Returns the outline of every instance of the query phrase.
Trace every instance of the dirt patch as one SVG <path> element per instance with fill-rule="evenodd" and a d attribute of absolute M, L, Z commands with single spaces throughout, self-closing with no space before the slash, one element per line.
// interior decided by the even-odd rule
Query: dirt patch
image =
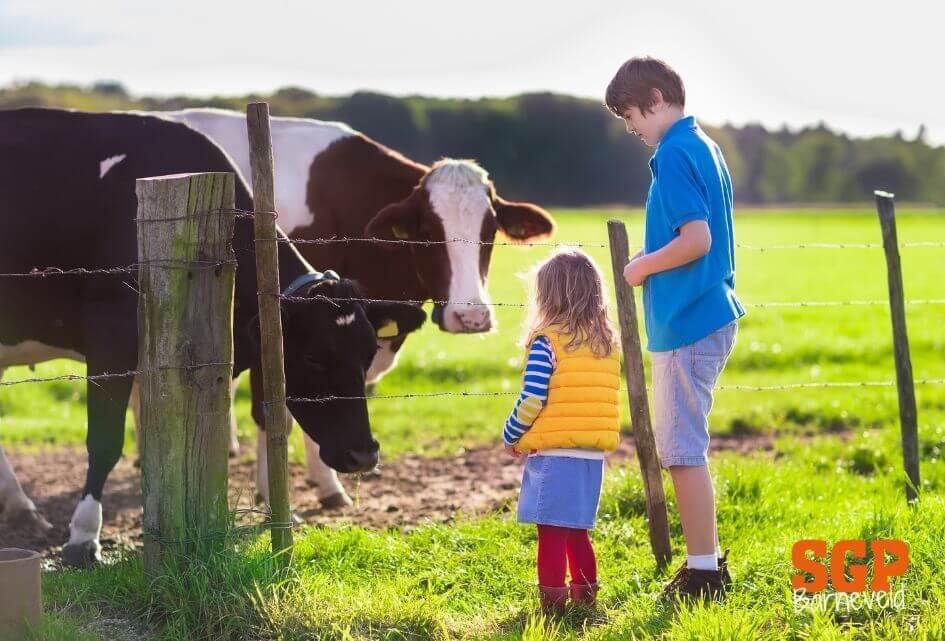
<path fill-rule="evenodd" d="M 324 509 L 319 505 L 315 489 L 308 483 L 303 466 L 291 466 L 291 501 L 296 514 L 308 524 L 334 524 L 346 522 L 372 528 L 394 527 L 408 529 L 425 522 L 450 522 L 460 514 L 474 514 L 495 510 L 516 496 L 522 468 L 497 446 L 470 449 L 453 457 L 434 458 L 406 455 L 381 466 L 378 472 L 357 476 L 345 476 L 342 481 L 356 505 L 334 509 Z M 8 455 L 26 492 L 54 527 L 49 533 L 41 534 L 25 530 L 6 520 L 0 520 L 0 547 L 22 547 L 48 553 L 56 551 L 68 538 L 68 525 L 85 478 L 86 458 L 84 448 L 59 447 L 42 451 L 18 453 L 8 448 Z M 101 541 L 106 553 L 141 545 L 141 504 L 140 475 L 130 459 L 122 459 L 112 473 L 105 488 L 103 529 Z M 230 484 L 231 504 L 248 507 L 254 495 L 255 466 L 251 461 L 233 460 L 230 464 Z M 757 435 L 745 437 L 715 437 L 712 441 L 712 450 L 750 453 L 772 449 L 772 437 Z M 632 439 L 625 438 L 621 448 L 607 460 L 614 466 L 634 457 Z"/>

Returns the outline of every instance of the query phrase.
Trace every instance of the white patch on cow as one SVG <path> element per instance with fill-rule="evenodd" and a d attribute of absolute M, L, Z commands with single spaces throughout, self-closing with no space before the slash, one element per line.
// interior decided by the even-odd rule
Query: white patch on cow
<path fill-rule="evenodd" d="M 70 537 L 67 545 L 74 545 L 94 541 L 97 545 L 99 538 L 103 520 L 101 503 L 93 498 L 91 494 L 87 494 L 77 505 L 70 523 Z"/>
<path fill-rule="evenodd" d="M 104 177 L 111 168 L 126 158 L 127 154 L 122 154 L 118 155 L 115 155 L 100 161 L 100 179 Z"/>
<path fill-rule="evenodd" d="M 44 344 L 37 341 L 28 340 L 12 345 L 6 345 L 0 344 L 0 368 L 21 365 L 32 365 L 42 362 L 59 358 L 65 358 L 84 362 L 84 356 L 72 350 L 66 349 Z"/>
<path fill-rule="evenodd" d="M 356 131 L 343 123 L 291 117 L 272 117 L 270 121 L 276 179 L 275 206 L 279 214 L 278 224 L 285 233 L 290 234 L 294 229 L 310 225 L 315 219 L 306 202 L 310 166 L 314 159 L 330 145 L 341 138 L 356 135 Z M 229 110 L 200 108 L 165 112 L 148 112 L 148 114 L 184 123 L 206 135 L 224 150 L 234 162 L 251 189 L 252 181 L 245 114 Z"/>
<path fill-rule="evenodd" d="M 451 267 L 451 281 L 449 287 L 449 300 L 473 305 L 449 303 L 444 310 L 444 324 L 447 331 L 455 332 L 488 330 L 492 325 L 492 316 L 480 271 L 480 236 L 484 218 L 490 212 L 489 185 L 488 174 L 473 161 L 446 159 L 436 162 L 424 181 L 433 210 L 441 219 L 446 240 L 461 239 L 471 242 L 450 242 L 446 245 Z"/>
<path fill-rule="evenodd" d="M 355 320 L 355 313 L 340 316 L 335 319 L 336 324 L 340 326 L 347 326 L 352 324 Z"/>
<path fill-rule="evenodd" d="M 316 492 L 319 500 L 336 494 L 345 495 L 345 491 L 338 478 L 336 471 L 323 462 L 320 456 L 320 448 L 308 435 L 304 435 L 304 442 L 306 453 L 307 470 L 309 481 L 316 485 Z"/>
<path fill-rule="evenodd" d="M 394 351 L 392 347 L 393 341 L 391 340 L 377 339 L 378 348 L 366 375 L 366 383 L 376 383 L 388 371 L 393 368 L 396 362 L 399 351 Z"/>

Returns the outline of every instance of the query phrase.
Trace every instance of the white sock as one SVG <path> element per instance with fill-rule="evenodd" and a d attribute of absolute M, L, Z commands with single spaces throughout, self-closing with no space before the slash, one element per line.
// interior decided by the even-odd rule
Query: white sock
<path fill-rule="evenodd" d="M 718 556 L 714 553 L 704 555 L 687 555 L 687 566 L 690 569 L 705 570 L 710 570 L 714 571 L 718 570 Z"/>

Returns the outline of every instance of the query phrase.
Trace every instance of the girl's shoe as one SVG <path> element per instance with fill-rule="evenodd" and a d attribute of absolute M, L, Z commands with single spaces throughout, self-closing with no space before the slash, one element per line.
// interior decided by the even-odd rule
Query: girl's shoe
<path fill-rule="evenodd" d="M 570 597 L 573 603 L 580 603 L 592 607 L 596 606 L 597 595 L 600 585 L 596 582 L 589 584 L 580 584 L 571 582 L 570 587 Z"/>
<path fill-rule="evenodd" d="M 564 613 L 566 604 L 569 594 L 569 589 L 567 586 L 557 587 L 551 587 L 538 585 L 538 588 L 542 612 L 547 615 L 556 615 Z"/>

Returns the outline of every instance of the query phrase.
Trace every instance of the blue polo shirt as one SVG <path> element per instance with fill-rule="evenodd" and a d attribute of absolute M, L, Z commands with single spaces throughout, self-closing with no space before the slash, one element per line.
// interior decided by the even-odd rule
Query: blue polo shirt
<path fill-rule="evenodd" d="M 735 243 L 734 238 L 732 184 L 721 150 L 698 125 L 692 115 L 680 119 L 666 131 L 649 162 L 652 180 L 646 203 L 644 251 L 648 253 L 658 250 L 673 240 L 684 223 L 695 220 L 705 220 L 708 224 L 712 240 L 709 253 L 691 263 L 649 276 L 644 283 L 643 299 L 649 351 L 667 351 L 693 343 L 746 313 L 735 295 Z"/>

